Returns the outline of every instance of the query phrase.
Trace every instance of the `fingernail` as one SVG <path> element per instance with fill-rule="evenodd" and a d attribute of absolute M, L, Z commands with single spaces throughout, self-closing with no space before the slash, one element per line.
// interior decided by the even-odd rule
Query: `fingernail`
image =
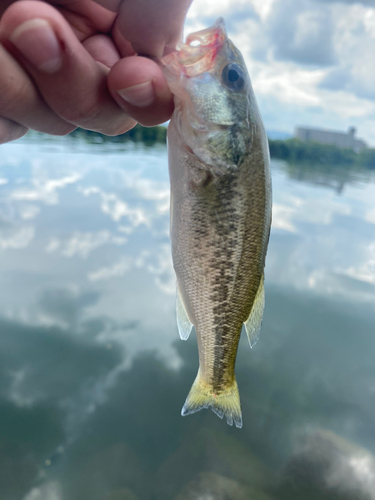
<path fill-rule="evenodd" d="M 54 73 L 60 68 L 62 61 L 59 43 L 53 30 L 48 21 L 41 19 L 33 19 L 23 23 L 15 29 L 10 38 L 10 40 L 29 62 L 42 72 L 49 73 Z"/>
<path fill-rule="evenodd" d="M 152 81 L 148 81 L 148 82 L 117 91 L 120 96 L 126 101 L 132 105 L 140 107 L 146 107 L 150 105 L 154 102 L 156 96 Z"/>

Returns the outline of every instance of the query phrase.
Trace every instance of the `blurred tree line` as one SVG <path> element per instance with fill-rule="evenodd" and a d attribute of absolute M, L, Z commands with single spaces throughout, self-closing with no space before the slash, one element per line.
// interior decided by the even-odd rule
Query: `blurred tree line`
<path fill-rule="evenodd" d="M 271 157 L 285 160 L 291 163 L 311 162 L 316 163 L 334 165 L 355 165 L 375 169 L 375 149 L 365 149 L 358 153 L 350 149 L 345 149 L 332 145 L 324 144 L 316 142 L 303 142 L 297 139 L 293 138 L 286 140 L 269 140 L 270 151 Z M 98 143 L 109 142 L 120 143 L 128 141 L 137 142 L 142 142 L 147 146 L 152 146 L 158 143 L 166 144 L 167 128 L 163 126 L 149 127 L 144 127 L 138 124 L 134 128 L 123 134 L 112 137 L 105 136 L 99 133 L 85 130 L 78 128 L 69 135 L 73 138 L 79 138 L 91 143 Z"/>
<path fill-rule="evenodd" d="M 316 162 L 333 165 L 358 165 L 370 168 L 375 169 L 375 149 L 365 149 L 358 153 L 350 149 L 345 149 L 332 145 L 324 144 L 316 142 L 303 142 L 295 138 L 286 140 L 269 140 L 270 151 L 271 157 L 285 160 L 292 163 L 303 162 Z"/>

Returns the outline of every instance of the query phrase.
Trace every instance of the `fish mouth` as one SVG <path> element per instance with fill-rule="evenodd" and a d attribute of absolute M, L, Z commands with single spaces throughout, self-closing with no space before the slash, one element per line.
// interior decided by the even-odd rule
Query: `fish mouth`
<path fill-rule="evenodd" d="M 225 28 L 225 24 L 223 18 L 219 18 L 212 27 L 193 33 L 188 36 L 185 43 L 181 42 L 177 45 L 176 50 L 165 56 L 159 61 L 164 68 L 167 80 L 175 80 L 184 77 L 193 77 L 210 70 L 215 60 L 217 54 L 225 42 L 228 40 Z"/>

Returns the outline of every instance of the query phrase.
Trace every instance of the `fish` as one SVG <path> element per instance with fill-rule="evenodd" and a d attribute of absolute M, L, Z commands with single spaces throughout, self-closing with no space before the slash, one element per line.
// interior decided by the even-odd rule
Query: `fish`
<path fill-rule="evenodd" d="M 171 189 L 170 230 L 173 265 L 177 280 L 177 324 L 181 339 L 187 340 L 194 325 L 198 342 L 199 362 L 198 373 L 181 412 L 185 416 L 209 407 L 221 418 L 225 416 L 228 424 L 242 428 L 242 414 L 238 388 L 235 375 L 235 364 L 241 332 L 244 324 L 251 347 L 258 341 L 263 314 L 264 304 L 264 269 L 271 224 L 271 200 L 272 196 L 268 139 L 259 111 L 249 75 L 242 54 L 227 37 L 224 20 L 220 17 L 212 27 L 191 34 L 170 53 L 161 59 L 162 69 L 174 97 L 174 111 L 167 131 L 169 173 Z"/>

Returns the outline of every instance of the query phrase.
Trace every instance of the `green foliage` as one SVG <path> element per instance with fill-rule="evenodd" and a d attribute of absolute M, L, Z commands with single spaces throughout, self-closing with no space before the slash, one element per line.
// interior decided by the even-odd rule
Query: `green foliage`
<path fill-rule="evenodd" d="M 364 149 L 358 155 L 358 161 L 363 165 L 369 168 L 374 169 L 375 169 L 375 149 Z"/>
<path fill-rule="evenodd" d="M 350 149 L 343 149 L 333 145 L 324 144 L 316 142 L 303 142 L 294 138 L 283 141 L 281 140 L 269 140 L 271 157 L 282 159 L 292 162 L 317 162 L 325 164 L 346 164 L 350 165 L 362 163 L 362 153 L 366 151 L 372 151 L 371 160 L 375 163 L 375 150 L 364 150 L 360 155 Z"/>

